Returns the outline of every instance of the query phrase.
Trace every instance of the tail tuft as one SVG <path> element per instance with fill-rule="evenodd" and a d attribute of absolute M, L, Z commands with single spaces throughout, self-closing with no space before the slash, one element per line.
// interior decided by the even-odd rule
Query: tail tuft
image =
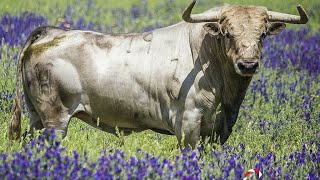
<path fill-rule="evenodd" d="M 21 103 L 19 97 L 16 97 L 15 100 L 15 102 L 12 113 L 12 116 L 9 127 L 9 139 L 12 140 L 16 140 L 20 139 L 21 131 Z"/>

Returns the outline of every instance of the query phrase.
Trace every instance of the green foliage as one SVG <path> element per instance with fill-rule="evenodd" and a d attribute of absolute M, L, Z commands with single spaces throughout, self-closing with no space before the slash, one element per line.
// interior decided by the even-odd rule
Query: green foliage
<path fill-rule="evenodd" d="M 232 134 L 226 143 L 227 148 L 214 144 L 205 143 L 201 158 L 202 162 L 225 162 L 224 159 L 229 159 L 232 153 L 237 153 L 242 155 L 241 161 L 247 169 L 251 169 L 256 162 L 255 158 L 257 154 L 264 156 L 271 152 L 278 157 L 283 157 L 291 153 L 300 151 L 302 145 L 311 141 L 319 142 L 320 128 L 320 97 L 319 93 L 320 81 L 320 76 L 314 78 L 310 77 L 306 71 L 297 71 L 292 67 L 288 67 L 288 71 L 267 68 L 263 68 L 261 73 L 255 76 L 248 90 Z M 68 5 L 72 8 L 72 18 L 77 19 L 84 16 L 86 22 L 92 22 L 105 26 L 109 26 L 119 21 L 122 26 L 117 26 L 114 32 L 130 32 L 136 30 L 142 31 L 145 26 L 165 26 L 180 21 L 181 12 L 186 5 L 186 1 L 178 0 L 173 3 L 168 0 L 164 1 L 146 0 L 120 1 L 108 0 L 104 1 L 98 0 L 92 2 L 92 8 L 87 8 L 87 2 L 70 0 L 44 1 L 38 0 L 34 1 L 0 0 L 0 15 L 6 13 L 18 15 L 26 11 L 34 12 L 48 18 L 51 24 L 55 24 L 59 17 L 63 17 Z M 138 157 L 142 156 L 137 149 L 155 156 L 172 160 L 180 153 L 177 140 L 174 136 L 163 135 L 150 131 L 146 131 L 125 136 L 120 132 L 115 136 L 96 129 L 73 117 L 69 127 L 67 137 L 62 141 L 62 145 L 66 147 L 66 153 L 72 155 L 75 150 L 80 154 L 88 153 L 88 157 L 93 160 L 97 159 L 103 150 L 111 151 L 118 149 L 124 152 L 126 157 L 134 156 Z M 11 115 L 12 99 L 15 89 L 15 76 L 17 55 L 22 47 L 13 47 L 1 42 L 0 53 L 0 122 L 0 153 L 21 152 L 26 142 L 9 142 L 7 137 L 9 121 Z M 261 0 L 257 1 L 249 0 L 229 0 L 225 3 L 247 5 L 261 5 L 266 6 L 272 10 L 296 14 L 296 7 L 298 0 L 294 0 L 289 2 Z M 302 0 L 300 2 L 308 12 L 312 12 L 310 26 L 314 29 L 319 28 L 320 2 L 313 0 Z M 223 1 L 199 0 L 194 12 L 200 12 L 216 5 L 222 5 Z M 130 9 L 133 5 L 142 8 L 141 16 L 134 20 L 130 19 Z M 22 114 L 22 130 L 28 129 L 28 114 Z M 220 153 L 230 152 L 225 156 L 212 156 L 213 146 Z M 111 13 L 118 8 L 122 8 L 116 14 L 120 18 Z M 312 109 L 308 103 L 307 97 L 311 97 Z M 147 18 L 151 10 L 153 18 Z M 216 168 L 214 173 L 219 174 Z M 292 90 L 292 84 L 294 84 L 294 90 Z M 245 145 L 245 149 L 239 147 Z M 222 164 L 217 163 L 222 168 Z"/>

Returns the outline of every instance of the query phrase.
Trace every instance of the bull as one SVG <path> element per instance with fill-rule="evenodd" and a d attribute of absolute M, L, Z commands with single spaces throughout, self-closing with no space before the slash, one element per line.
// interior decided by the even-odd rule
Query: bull
<path fill-rule="evenodd" d="M 236 122 L 240 106 L 253 75 L 257 73 L 260 67 L 263 40 L 266 36 L 277 34 L 287 27 L 285 23 L 304 24 L 308 22 L 308 17 L 305 11 L 301 6 L 297 6 L 299 16 L 269 11 L 265 7 L 225 5 L 218 8 L 214 8 L 199 14 L 190 14 L 197 1 L 193 0 L 184 11 L 182 17 L 184 21 L 171 26 L 154 30 L 149 32 L 125 34 L 106 34 L 90 31 L 68 30 L 52 27 L 41 27 L 34 30 L 28 38 L 21 52 L 17 67 L 16 97 L 13 109 L 13 113 L 9 127 L 9 139 L 16 139 L 20 138 L 21 124 L 21 89 L 22 85 L 26 103 L 29 110 L 30 129 L 46 129 L 55 128 L 65 138 L 70 118 L 76 117 L 93 126 L 107 132 L 115 134 L 115 127 L 127 134 L 133 131 L 138 132 L 148 129 L 165 134 L 175 135 L 180 143 L 193 147 L 204 138 L 209 137 L 210 141 L 224 143 L 229 137 Z"/>

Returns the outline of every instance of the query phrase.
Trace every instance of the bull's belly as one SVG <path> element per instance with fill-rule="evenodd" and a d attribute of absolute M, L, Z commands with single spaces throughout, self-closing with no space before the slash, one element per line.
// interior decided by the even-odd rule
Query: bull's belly
<path fill-rule="evenodd" d="M 93 119 L 98 119 L 99 121 L 112 127 L 127 128 L 136 129 L 141 128 L 145 129 L 154 127 L 161 126 L 161 124 L 158 120 L 154 119 L 149 115 L 148 110 L 139 108 L 138 106 L 134 107 L 128 106 L 123 106 L 127 103 L 122 102 L 121 106 L 119 103 L 122 101 L 114 102 L 117 100 L 109 102 L 108 101 L 107 99 L 106 101 L 98 102 L 92 102 L 90 105 L 91 111 L 91 115 Z"/>
<path fill-rule="evenodd" d="M 149 129 L 154 128 L 164 130 L 169 130 L 166 124 L 167 124 L 168 119 L 164 119 L 161 115 L 160 110 L 159 100 L 155 99 L 143 90 L 143 88 L 136 84 L 127 84 L 127 86 L 122 86 L 121 89 L 115 85 L 116 86 L 110 86 L 110 85 L 102 90 L 93 89 L 89 90 L 85 99 L 90 99 L 87 103 L 88 111 L 94 119 L 99 119 L 99 121 L 109 126 L 114 127 L 130 129 Z"/>
<path fill-rule="evenodd" d="M 147 129 L 154 128 L 153 125 L 146 123 L 142 123 L 150 121 L 150 119 L 131 119 L 128 117 L 122 117 L 118 115 L 117 116 L 113 115 L 106 115 L 106 116 L 99 118 L 99 122 L 109 126 L 112 128 L 114 128 L 118 127 L 119 129 L 123 129 L 138 130 L 138 131 Z M 159 128 L 162 129 L 164 128 Z"/>
<path fill-rule="evenodd" d="M 170 128 L 166 128 L 161 125 L 155 126 L 153 122 L 152 124 L 145 123 L 153 120 L 149 118 L 143 118 L 138 120 L 136 119 L 131 119 L 125 118 L 118 116 L 113 116 L 109 114 L 104 117 L 100 118 L 95 118 L 88 114 L 83 112 L 79 113 L 78 112 L 75 116 L 92 126 L 99 129 L 110 133 L 117 134 L 117 130 L 118 130 L 125 135 L 129 135 L 133 132 L 138 132 L 143 131 L 149 129 L 159 133 L 170 135 L 173 135 L 174 133 Z"/>

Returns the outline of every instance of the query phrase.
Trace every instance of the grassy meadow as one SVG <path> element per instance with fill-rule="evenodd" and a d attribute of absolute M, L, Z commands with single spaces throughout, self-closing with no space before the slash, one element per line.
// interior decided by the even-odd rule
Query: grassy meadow
<path fill-rule="evenodd" d="M 264 179 L 320 179 L 320 173 L 320 18 L 320 1 L 312 0 L 293 0 L 289 2 L 271 0 L 230 0 L 226 1 L 198 0 L 194 12 L 199 13 L 222 3 L 253 5 L 263 5 L 274 11 L 297 14 L 296 6 L 299 2 L 310 16 L 310 22 L 306 25 L 289 25 L 288 29 L 278 35 L 266 39 L 264 45 L 263 69 L 253 78 L 241 107 L 237 122 L 230 137 L 223 146 L 207 144 L 194 150 L 178 148 L 176 137 L 146 131 L 125 136 L 120 132 L 115 136 L 93 128 L 75 118 L 71 120 L 67 137 L 60 143 L 51 132 L 44 132 L 50 134 L 50 141 L 45 141 L 42 136 L 36 135 L 36 139 L 23 142 L 10 142 L 7 135 L 14 95 L 16 66 L 19 52 L 28 35 L 39 25 L 51 25 L 67 28 L 91 30 L 109 33 L 114 32 L 143 32 L 173 24 L 181 21 L 181 13 L 189 1 L 177 0 L 139 0 L 125 1 L 107 0 L 69 1 L 57 0 L 50 1 L 30 0 L 1 0 L 0 5 L 0 158 L 0 179 L 193 179 L 243 179 L 247 170 L 257 168 L 261 171 Z M 28 111 L 24 102 L 23 106 L 22 127 L 23 131 L 28 129 Z"/>

